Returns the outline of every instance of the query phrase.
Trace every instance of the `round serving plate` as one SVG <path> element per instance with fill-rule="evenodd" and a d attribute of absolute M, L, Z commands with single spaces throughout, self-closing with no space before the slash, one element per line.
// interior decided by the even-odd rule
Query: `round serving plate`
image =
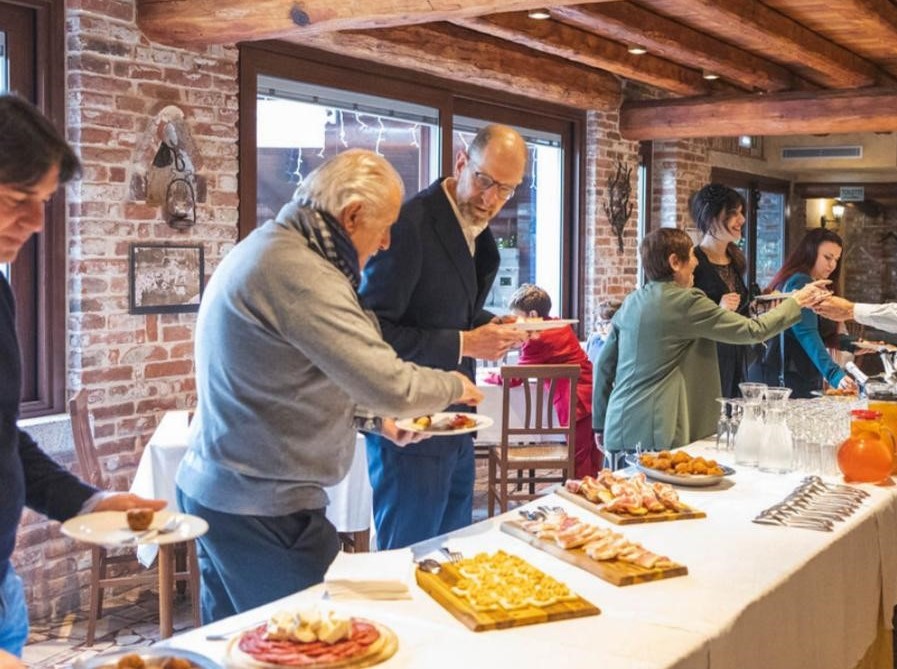
<path fill-rule="evenodd" d="M 430 415 L 432 421 L 431 425 L 443 423 L 449 421 L 456 416 L 464 416 L 476 422 L 474 426 L 456 429 L 433 429 L 432 427 L 424 428 L 415 425 L 414 418 L 409 418 L 401 419 L 396 421 L 396 427 L 403 430 L 425 434 L 433 436 L 450 436 L 464 434 L 474 432 L 492 426 L 494 422 L 492 418 L 475 413 L 453 412 L 438 412 Z"/>
<path fill-rule="evenodd" d="M 122 546 L 148 544 L 162 544 L 182 542 L 201 536 L 208 531 L 208 523 L 200 517 L 168 510 L 161 510 L 154 513 L 153 519 L 147 531 L 137 532 L 130 530 L 127 523 L 126 511 L 102 511 L 75 516 L 64 523 L 61 528 L 62 533 L 77 540 L 104 546 Z M 161 533 L 149 532 L 150 530 L 162 528 L 174 514 L 180 517 L 174 531 Z"/>
<path fill-rule="evenodd" d="M 164 647 L 140 647 L 129 650 L 118 651 L 111 653 L 100 654 L 87 659 L 77 659 L 74 664 L 75 669 L 118 669 L 118 663 L 121 658 L 128 655 L 135 655 L 141 658 L 146 665 L 147 669 L 159 669 L 166 658 L 177 658 L 186 660 L 199 669 L 222 669 L 220 665 L 204 655 L 188 650 Z"/>
<path fill-rule="evenodd" d="M 648 478 L 675 485 L 693 487 L 704 487 L 716 485 L 726 477 L 735 474 L 735 470 L 727 466 L 718 464 L 723 471 L 723 475 L 700 475 L 690 474 L 686 475 L 674 474 L 664 471 L 646 467 L 641 464 L 637 454 L 628 454 L 625 458 L 626 464 L 645 474 Z"/>

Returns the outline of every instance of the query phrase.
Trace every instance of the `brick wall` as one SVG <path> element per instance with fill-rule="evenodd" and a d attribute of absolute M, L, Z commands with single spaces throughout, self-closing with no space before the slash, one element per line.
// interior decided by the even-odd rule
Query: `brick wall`
<path fill-rule="evenodd" d="M 588 113 L 586 133 L 587 142 L 585 183 L 587 189 L 585 218 L 587 226 L 584 242 L 586 249 L 584 257 L 584 293 L 585 333 L 589 332 L 597 320 L 599 302 L 611 299 L 620 300 L 637 286 L 637 207 L 638 142 L 623 140 L 619 133 L 619 116 L 617 112 L 592 111 Z M 618 160 L 632 168 L 631 181 L 633 210 L 624 230 L 624 250 L 620 254 L 617 237 L 611 227 L 603 206 L 606 199 L 608 177 L 613 176 Z"/>
<path fill-rule="evenodd" d="M 688 201 L 691 194 L 710 182 L 711 164 L 709 154 L 709 141 L 705 139 L 655 141 L 653 148 L 652 201 L 652 226 L 690 228 L 692 224 L 688 209 Z"/>
<path fill-rule="evenodd" d="M 236 239 L 237 203 L 237 49 L 213 47 L 197 51 L 164 47 L 150 42 L 137 30 L 134 0 L 67 0 L 67 133 L 84 162 L 83 179 L 69 187 L 68 388 L 88 388 L 102 463 L 112 488 L 127 489 L 142 448 L 165 410 L 195 405 L 192 355 L 195 314 L 135 315 L 128 314 L 129 245 L 134 242 L 203 244 L 207 277 Z M 88 582 L 89 552 L 61 536 L 57 525 L 26 511 L 14 560 L 25 581 L 33 617 L 50 616 L 86 606 L 86 590 L 78 590 Z M 159 143 L 164 124 L 173 117 L 181 118 L 190 136 L 191 160 L 197 172 L 197 225 L 187 232 L 177 232 L 165 223 L 160 206 L 146 203 L 146 177 Z M 74 468 L 72 452 L 53 455 L 65 464 Z"/>

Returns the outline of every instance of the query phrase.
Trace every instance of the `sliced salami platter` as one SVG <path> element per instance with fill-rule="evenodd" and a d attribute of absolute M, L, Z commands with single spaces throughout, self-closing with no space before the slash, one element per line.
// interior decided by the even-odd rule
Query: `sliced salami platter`
<path fill-rule="evenodd" d="M 622 535 L 609 529 L 586 523 L 568 515 L 563 511 L 552 511 L 543 518 L 526 521 L 504 521 L 499 528 L 504 532 L 618 586 L 623 586 L 686 575 L 687 567 L 674 562 L 667 557 L 652 552 L 639 544 L 629 541 Z"/>
<path fill-rule="evenodd" d="M 647 481 L 645 474 L 640 472 L 628 478 L 617 475 L 605 468 L 595 478 L 587 476 L 580 480 L 569 480 L 555 491 L 558 495 L 601 516 L 612 523 L 624 525 L 629 524 L 705 518 L 707 513 L 695 509 L 680 500 L 674 488 L 667 484 Z"/>
<path fill-rule="evenodd" d="M 328 669 L 369 667 L 383 662 L 396 652 L 398 645 L 397 637 L 389 628 L 377 622 L 360 618 L 339 616 L 331 612 L 310 609 L 296 612 L 280 611 L 264 623 L 239 634 L 229 642 L 225 664 L 229 669 L 282 669 L 286 667 L 299 667 L 303 669 Z"/>
<path fill-rule="evenodd" d="M 418 568 L 416 572 L 417 583 L 453 616 L 474 632 L 514 627 L 600 614 L 599 609 L 573 592 L 565 585 L 548 576 L 519 557 L 500 550 L 492 554 L 482 553 L 455 563 L 446 563 L 435 573 Z"/>

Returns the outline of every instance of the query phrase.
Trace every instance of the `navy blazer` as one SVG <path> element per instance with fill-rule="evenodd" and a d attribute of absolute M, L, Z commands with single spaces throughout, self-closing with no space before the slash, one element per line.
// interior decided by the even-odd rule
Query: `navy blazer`
<path fill-rule="evenodd" d="M 9 559 L 13 551 L 23 505 L 45 514 L 55 520 L 63 521 L 76 515 L 85 501 L 97 491 L 79 480 L 44 453 L 31 438 L 17 426 L 21 388 L 21 361 L 15 328 L 15 313 L 12 291 L 5 278 L 0 273 L 0 582 L 5 577 Z"/>
<path fill-rule="evenodd" d="M 457 218 L 445 193 L 440 179 L 403 204 L 397 223 L 392 226 L 390 248 L 375 255 L 366 264 L 360 291 L 365 307 L 374 311 L 379 319 L 384 339 L 391 344 L 402 359 L 430 367 L 446 370 L 460 369 L 473 379 L 475 360 L 466 357 L 459 367 L 459 331 L 470 329 L 489 322 L 493 316 L 483 306 L 498 270 L 500 257 L 494 237 L 488 227 L 476 238 L 475 256 L 471 255 Z"/>

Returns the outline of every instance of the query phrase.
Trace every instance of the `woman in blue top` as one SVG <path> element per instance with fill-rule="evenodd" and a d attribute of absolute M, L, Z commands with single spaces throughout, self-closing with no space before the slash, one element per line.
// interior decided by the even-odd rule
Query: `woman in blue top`
<path fill-rule="evenodd" d="M 826 348 L 842 348 L 837 323 L 818 316 L 811 309 L 803 309 L 800 321 L 785 331 L 783 336 L 773 338 L 767 342 L 768 348 L 764 357 L 752 366 L 749 373 L 750 380 L 761 381 L 773 385 L 780 385 L 783 377 L 784 385 L 793 389 L 792 398 L 805 398 L 811 396 L 812 391 L 822 389 L 822 379 L 826 380 L 830 386 L 844 390 L 856 390 L 856 384 L 831 357 Z M 788 293 L 816 280 L 829 279 L 832 287 L 837 285 L 840 268 L 838 264 L 843 250 L 843 242 L 839 235 L 824 228 L 816 228 L 807 233 L 773 278 L 766 291 L 778 290 Z M 782 341 L 784 341 L 784 356 L 782 352 Z"/>

